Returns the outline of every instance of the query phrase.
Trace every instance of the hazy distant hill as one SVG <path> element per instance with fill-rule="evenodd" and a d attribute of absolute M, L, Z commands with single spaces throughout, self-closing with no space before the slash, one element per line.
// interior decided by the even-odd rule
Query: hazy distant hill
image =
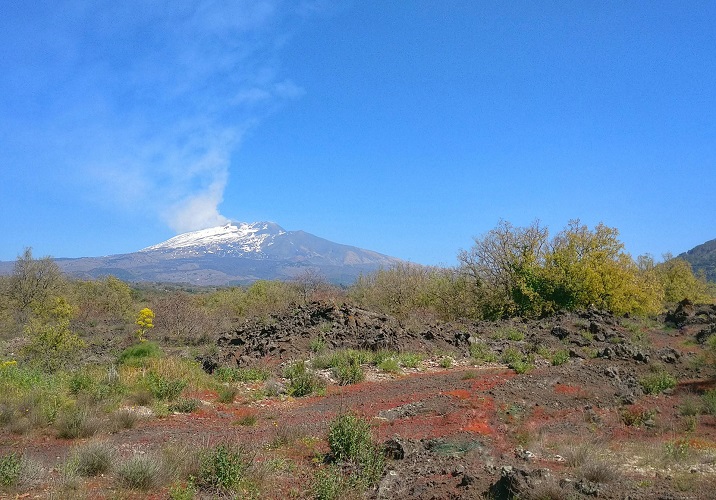
<path fill-rule="evenodd" d="M 220 285 L 249 283 L 259 279 L 290 279 L 308 268 L 318 271 L 333 283 L 350 284 L 361 274 L 395 265 L 401 260 L 368 250 L 332 242 L 302 231 L 286 231 L 277 224 L 270 222 L 245 223 L 232 222 L 223 226 L 182 234 L 161 243 L 133 253 L 99 257 L 69 259 L 57 258 L 56 262 L 67 274 L 77 277 L 93 278 L 110 275 L 129 281 L 177 282 L 199 285 Z M 5 262 L 0 265 L 0 272 L 12 272 L 12 263 Z"/>
<path fill-rule="evenodd" d="M 704 271 L 709 282 L 710 281 L 716 282 L 716 239 L 714 239 L 697 246 L 686 252 L 678 256 L 684 259 L 691 263 L 694 272 Z"/>

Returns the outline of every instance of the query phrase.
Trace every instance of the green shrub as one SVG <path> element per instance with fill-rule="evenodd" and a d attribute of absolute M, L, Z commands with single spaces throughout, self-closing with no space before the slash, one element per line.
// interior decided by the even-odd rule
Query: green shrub
<path fill-rule="evenodd" d="M 366 377 L 360 365 L 360 356 L 353 356 L 349 355 L 341 359 L 333 368 L 333 373 L 337 378 L 340 385 L 348 385 L 360 382 Z"/>
<path fill-rule="evenodd" d="M 198 492 L 191 480 L 185 484 L 178 483 L 173 485 L 169 488 L 168 494 L 170 500 L 193 500 L 196 496 Z"/>
<path fill-rule="evenodd" d="M 228 443 L 222 443 L 213 448 L 202 450 L 199 459 L 199 469 L 195 480 L 197 486 L 202 490 L 220 493 L 227 493 L 236 490 L 246 479 L 246 473 L 253 458 L 247 456 L 244 450 Z"/>
<path fill-rule="evenodd" d="M 235 399 L 238 392 L 237 388 L 233 386 L 223 386 L 219 388 L 217 400 L 221 403 L 225 404 L 229 404 L 233 403 Z"/>
<path fill-rule="evenodd" d="M 315 353 L 318 353 L 324 350 L 326 346 L 326 339 L 322 335 L 311 339 L 309 346 L 310 350 Z"/>
<path fill-rule="evenodd" d="M 88 373 L 84 372 L 80 372 L 72 374 L 72 375 L 68 383 L 70 393 L 75 395 L 81 392 L 88 392 L 95 387 L 95 381 L 93 377 Z"/>
<path fill-rule="evenodd" d="M 0 486 L 7 487 L 11 487 L 17 485 L 20 481 L 23 468 L 23 460 L 21 456 L 15 453 L 10 453 L 0 457 Z"/>
<path fill-rule="evenodd" d="M 161 474 L 161 463 L 158 457 L 145 454 L 136 454 L 131 457 L 120 464 L 117 469 L 116 474 L 118 481 L 123 487 L 145 491 L 153 488 L 158 484 Z"/>
<path fill-rule="evenodd" d="M 640 407 L 632 406 L 623 409 L 620 413 L 620 418 L 623 423 L 628 426 L 638 427 L 645 424 L 647 422 L 653 421 L 656 414 L 656 410 L 648 410 Z"/>
<path fill-rule="evenodd" d="M 424 359 L 424 355 L 417 353 L 401 353 L 398 355 L 398 359 L 402 367 L 407 368 L 417 368 Z"/>
<path fill-rule="evenodd" d="M 115 451 L 108 443 L 98 442 L 93 442 L 82 446 L 74 450 L 70 459 L 70 467 L 73 471 L 81 476 L 87 477 L 96 476 L 107 472 L 111 467 L 113 463 L 115 455 Z"/>
<path fill-rule="evenodd" d="M 677 384 L 677 379 L 665 371 L 659 371 L 643 377 L 640 381 L 643 391 L 647 394 L 659 394 L 666 390 L 674 388 Z"/>
<path fill-rule="evenodd" d="M 357 467 L 352 481 L 364 487 L 375 484 L 381 477 L 385 461 L 383 450 L 374 444 L 370 430 L 370 425 L 367 421 L 352 413 L 348 413 L 338 416 L 331 424 L 329 429 L 328 442 L 333 459 L 351 462 Z"/>
<path fill-rule="evenodd" d="M 297 361 L 287 367 L 284 374 L 290 381 L 287 391 L 290 396 L 300 397 L 309 395 L 323 388 L 321 380 L 317 377 L 315 373 L 308 369 L 303 361 Z"/>
<path fill-rule="evenodd" d="M 188 384 L 186 380 L 170 380 L 153 372 L 149 372 L 146 378 L 150 391 L 155 398 L 161 401 L 172 401 L 177 398 Z"/>
<path fill-rule="evenodd" d="M 265 381 L 270 376 L 270 372 L 268 370 L 261 368 L 243 368 L 219 367 L 214 373 L 217 378 L 222 382 L 226 383 L 235 382 L 246 382 Z"/>
<path fill-rule="evenodd" d="M 358 461 L 365 452 L 373 447 L 370 429 L 370 425 L 367 421 L 352 413 L 348 413 L 339 416 L 332 422 L 329 431 L 328 440 L 331 452 L 334 457 L 339 460 Z"/>
<path fill-rule="evenodd" d="M 382 360 L 377 365 L 379 369 L 385 372 L 392 373 L 396 373 L 400 371 L 400 365 L 398 361 L 395 357 L 390 357 Z"/>
<path fill-rule="evenodd" d="M 469 349 L 469 353 L 471 357 L 477 361 L 490 362 L 496 362 L 497 358 L 496 354 L 491 351 L 488 345 L 481 342 L 470 343 Z"/>
<path fill-rule="evenodd" d="M 502 360 L 505 364 L 509 365 L 522 360 L 522 354 L 516 349 L 511 347 L 504 350 L 502 354 Z"/>
<path fill-rule="evenodd" d="M 520 341 L 524 340 L 525 336 L 523 332 L 518 330 L 514 328 L 508 328 L 505 334 L 506 338 L 511 341 Z"/>
<path fill-rule="evenodd" d="M 135 425 L 139 418 L 136 412 L 130 410 L 130 409 L 125 408 L 115 411 L 112 415 L 112 429 L 115 431 L 126 429 L 132 429 Z"/>
<path fill-rule="evenodd" d="M 705 412 L 711 415 L 716 415 L 716 389 L 712 389 L 705 392 L 702 396 L 702 400 L 704 407 Z"/>
<path fill-rule="evenodd" d="M 566 350 L 560 350 L 555 352 L 552 358 L 551 362 L 553 366 L 559 366 L 565 364 L 569 359 L 569 352 Z"/>
<path fill-rule="evenodd" d="M 339 467 L 333 466 L 329 466 L 319 470 L 315 475 L 312 488 L 312 492 L 314 500 L 338 500 L 344 497 L 348 485 Z"/>
<path fill-rule="evenodd" d="M 146 366 L 147 361 L 151 358 L 156 358 L 161 357 L 162 353 L 161 349 L 155 342 L 145 341 L 129 347 L 121 353 L 118 359 L 119 364 L 122 364 L 130 366 Z"/>
<path fill-rule="evenodd" d="M 62 411 L 58 416 L 55 422 L 55 426 L 58 437 L 65 439 L 87 438 L 95 434 L 101 428 L 101 422 L 97 416 L 89 409 L 77 407 L 69 407 Z"/>
<path fill-rule="evenodd" d="M 439 363 L 440 367 L 447 369 L 452 367 L 453 363 L 453 361 L 452 357 L 446 356 L 445 356 L 441 358 Z"/>
<path fill-rule="evenodd" d="M 168 405 L 168 410 L 172 412 L 185 413 L 191 413 L 197 409 L 200 405 L 200 401 L 194 398 L 179 398 L 173 403 Z"/>

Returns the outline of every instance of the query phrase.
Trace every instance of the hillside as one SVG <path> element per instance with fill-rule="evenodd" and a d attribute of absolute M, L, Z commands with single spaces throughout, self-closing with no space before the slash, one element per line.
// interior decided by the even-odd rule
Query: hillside
<path fill-rule="evenodd" d="M 708 281 L 716 282 L 716 238 L 695 247 L 688 251 L 677 256 L 682 258 L 690 263 L 695 273 L 704 272 Z"/>

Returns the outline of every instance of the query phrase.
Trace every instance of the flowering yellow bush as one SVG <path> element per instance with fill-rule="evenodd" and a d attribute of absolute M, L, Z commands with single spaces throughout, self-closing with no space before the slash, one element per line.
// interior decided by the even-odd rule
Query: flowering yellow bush
<path fill-rule="evenodd" d="M 136 334 L 140 342 L 146 341 L 144 334 L 148 331 L 154 327 L 153 320 L 155 318 L 155 314 L 152 310 L 148 308 L 143 308 L 139 313 L 136 320 L 136 324 L 140 327 L 136 330 Z"/>

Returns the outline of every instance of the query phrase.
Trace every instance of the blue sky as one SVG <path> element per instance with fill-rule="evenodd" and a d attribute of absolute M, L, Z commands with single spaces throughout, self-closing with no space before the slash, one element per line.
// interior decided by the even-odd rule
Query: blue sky
<path fill-rule="evenodd" d="M 709 1 L 512 1 L 508 2 L 343 0 L 261 1 L 4 1 L 0 12 L 0 260 L 12 260 L 28 245 L 38 254 L 59 257 L 97 256 L 135 251 L 181 232 L 232 221 L 272 220 L 289 230 L 301 229 L 337 242 L 355 245 L 423 264 L 455 264 L 457 252 L 504 219 L 521 226 L 538 219 L 555 234 L 575 217 L 592 226 L 600 222 L 617 228 L 631 254 L 681 252 L 716 237 L 716 3 Z"/>

